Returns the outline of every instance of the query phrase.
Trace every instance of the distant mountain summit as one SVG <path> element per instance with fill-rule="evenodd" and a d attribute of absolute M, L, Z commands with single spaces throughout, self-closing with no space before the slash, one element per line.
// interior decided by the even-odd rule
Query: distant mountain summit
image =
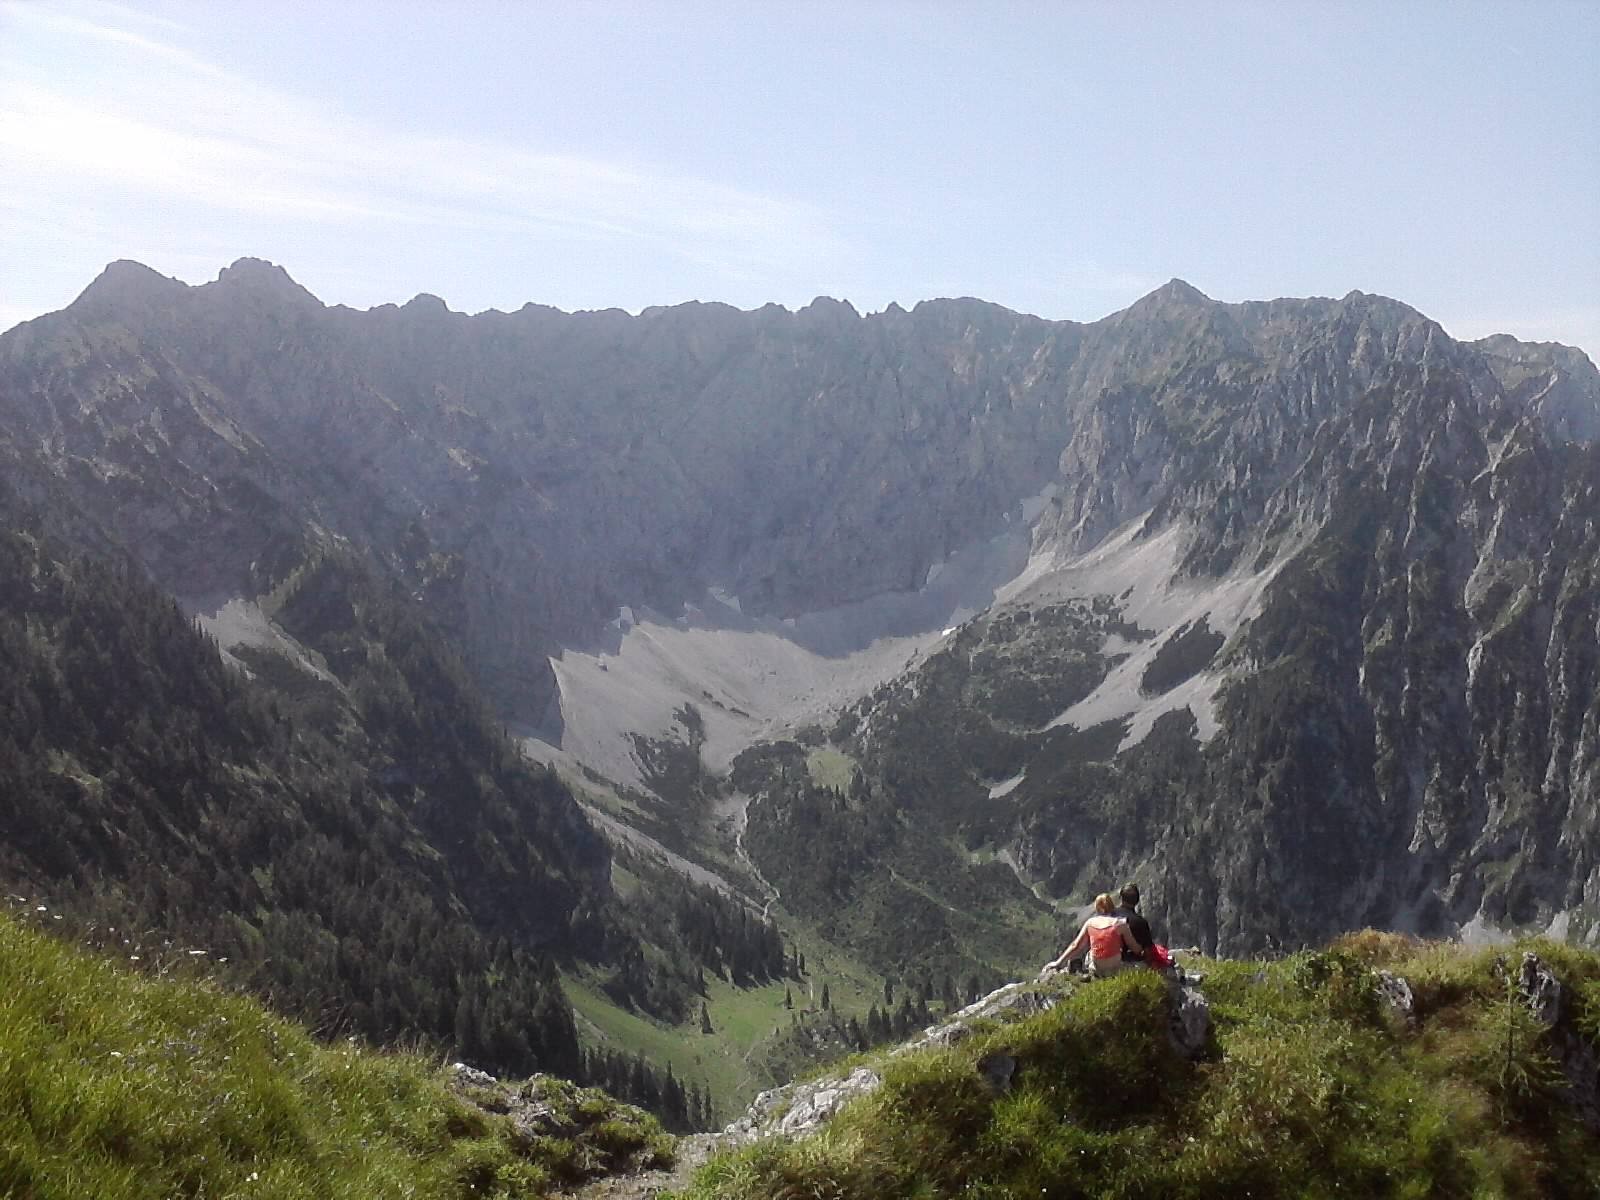
<path fill-rule="evenodd" d="M 300 563 L 336 547 L 392 581 L 456 645 L 509 724 L 542 734 L 550 753 L 654 787 L 637 745 L 687 735 L 675 714 L 696 705 L 712 776 L 754 741 L 787 738 L 805 723 L 861 777 L 859 803 L 891 815 L 926 810 L 929 830 L 998 869 L 1001 886 L 1074 896 L 1129 873 L 1160 878 L 1151 903 L 1196 940 L 1242 949 L 1320 936 L 1363 921 L 1440 930 L 1537 925 L 1591 932 L 1600 918 L 1597 811 L 1600 651 L 1593 613 L 1600 375 L 1579 351 L 1497 338 L 1462 344 L 1405 304 L 1371 295 L 1221 304 L 1179 279 L 1094 324 L 1047 321 L 967 298 L 866 315 L 825 297 L 796 312 L 699 304 L 626 312 L 454 313 L 432 295 L 364 312 L 324 306 L 275 265 L 244 258 L 199 288 L 116 262 L 69 308 L 0 336 L 0 454 L 28 497 L 73 508 L 71 524 L 121 546 L 195 614 L 261 600 Z M 806 799 L 758 772 L 743 793 L 769 854 L 788 852 L 778 811 Z M 908 860 L 889 844 L 859 866 L 915 882 Z M 918 725 L 947 735 L 933 753 L 914 736 Z"/>

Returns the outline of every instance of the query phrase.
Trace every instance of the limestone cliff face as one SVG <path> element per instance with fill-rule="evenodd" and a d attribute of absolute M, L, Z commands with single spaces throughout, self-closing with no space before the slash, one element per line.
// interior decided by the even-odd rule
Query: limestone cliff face
<path fill-rule="evenodd" d="M 1062 831 L 1071 814 L 1028 799 L 1047 772 L 1028 777 L 1006 845 L 1026 873 L 1058 881 L 1173 860 L 1193 865 L 1169 900 L 1210 942 L 1256 943 L 1369 921 L 1447 925 L 1476 915 L 1519 922 L 1596 909 L 1597 620 L 1594 605 L 1600 376 L 1579 352 L 1499 337 L 1463 344 L 1408 307 L 1374 295 L 1219 305 L 1179 280 L 1093 325 L 1048 322 L 974 300 L 939 300 L 864 317 L 840 301 L 742 312 L 717 304 L 568 314 L 540 307 L 462 316 L 430 296 L 365 312 L 326 307 L 271 264 L 245 259 L 194 289 L 127 262 L 115 264 L 71 307 L 0 337 L 0 452 L 27 492 L 74 506 L 79 533 L 125 544 L 162 584 L 194 604 L 264 591 L 318 542 L 347 542 L 400 580 L 452 636 L 508 717 L 536 725 L 550 710 L 549 652 L 588 639 L 625 604 L 672 612 L 713 585 L 739 597 L 746 613 L 788 616 L 917 585 L 952 552 L 1043 508 L 1032 529 L 1038 551 L 1085 551 L 1137 519 L 1139 537 L 1177 536 L 1177 578 L 1270 577 L 1258 606 L 1223 630 L 1213 709 L 1194 716 L 1216 735 L 1180 766 L 1131 837 L 1085 848 Z M 1266 916 L 1239 896 L 1284 890 L 1303 898 Z"/>
<path fill-rule="evenodd" d="M 1139 516 L 1146 537 L 1175 526 L 1184 532 L 1176 579 L 1221 603 L 1226 581 L 1268 581 L 1206 671 L 1212 688 L 1128 736 L 1072 743 L 1073 724 L 1004 722 L 993 706 L 969 715 L 931 711 L 935 691 L 914 677 L 891 696 L 899 729 L 977 719 L 984 746 L 1005 739 L 1003 771 L 972 757 L 956 775 L 968 791 L 1014 772 L 981 831 L 1029 876 L 1069 894 L 1133 874 L 1155 882 L 1158 914 L 1179 936 L 1234 949 L 1322 938 L 1366 923 L 1447 934 L 1480 921 L 1501 928 L 1535 925 L 1600 937 L 1596 755 L 1600 753 L 1600 622 L 1595 604 L 1600 447 L 1583 439 L 1597 410 L 1594 367 L 1562 348 L 1455 343 L 1419 314 L 1379 298 L 1222 307 L 1172 288 L 1148 300 L 1172 334 L 1167 360 L 1154 361 L 1130 341 L 1129 377 L 1097 395 L 1062 453 L 1062 499 L 1037 536 L 1079 549 Z M 1071 587 L 1139 620 L 1138 600 L 1083 569 Z M 1101 689 L 1132 648 L 1120 638 L 1098 664 Z M 857 713 L 865 728 L 887 729 L 889 710 L 879 701 Z M 1040 606 L 1018 603 L 1021 627 L 1038 640 Z M 1156 625 L 1149 653 L 1187 627 Z M 885 753 L 856 737 L 865 760 Z M 1150 703 L 1176 683 L 1150 684 Z M 984 670 L 982 653 L 961 669 Z"/>
<path fill-rule="evenodd" d="M 739 596 L 748 610 L 784 615 L 918 584 L 932 563 L 991 528 L 1050 477 L 1061 419 L 1036 385 L 1060 330 L 980 302 L 938 302 L 865 320 L 842 303 L 820 300 L 798 313 L 694 304 L 632 316 L 616 312 L 568 314 L 537 308 L 465 318 L 428 297 L 363 313 L 325 308 L 277 268 L 247 259 L 193 290 L 129 263 L 114 264 L 70 309 L 14 331 L 0 348 L 0 425 L 22 453 L 41 459 L 176 592 L 194 600 L 251 590 L 252 574 L 295 538 L 337 536 L 361 546 L 409 581 L 462 644 L 506 708 L 526 716 L 540 704 L 548 651 L 591 632 L 625 603 L 672 609 L 714 583 Z"/>

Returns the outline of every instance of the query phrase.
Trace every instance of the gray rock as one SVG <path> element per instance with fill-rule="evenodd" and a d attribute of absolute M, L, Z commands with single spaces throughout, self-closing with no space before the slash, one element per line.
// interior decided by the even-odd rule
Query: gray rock
<path fill-rule="evenodd" d="M 994 1052 L 981 1057 L 976 1065 L 979 1074 L 991 1094 L 1000 1095 L 1008 1092 L 1018 1065 L 1017 1058 L 1002 1052 Z"/>
<path fill-rule="evenodd" d="M 492 1089 L 501 1086 L 496 1078 L 488 1073 L 458 1061 L 451 1066 L 451 1077 L 454 1084 L 460 1089 Z"/>
<path fill-rule="evenodd" d="M 1190 1060 L 1196 1060 L 1204 1056 L 1210 1048 L 1212 1025 L 1208 1000 L 1195 988 L 1174 982 L 1169 988 L 1170 1006 L 1168 1024 L 1169 1038 L 1174 1049 L 1183 1057 Z"/>
<path fill-rule="evenodd" d="M 1563 1016 L 1565 997 L 1563 985 L 1535 953 L 1525 952 L 1522 957 L 1517 979 L 1517 986 L 1537 1019 L 1548 1028 L 1554 1028 Z"/>
<path fill-rule="evenodd" d="M 538 1136 L 570 1136 L 580 1128 L 577 1122 L 562 1117 L 548 1104 L 540 1101 L 518 1105 L 512 1109 L 512 1122 L 517 1135 L 526 1141 Z"/>
<path fill-rule="evenodd" d="M 777 1132 L 793 1137 L 814 1130 L 834 1115 L 847 1103 L 875 1091 L 882 1083 L 882 1076 L 869 1068 L 863 1067 L 855 1070 L 842 1080 L 824 1082 L 817 1086 L 804 1089 L 795 1098 L 790 1108 L 778 1121 Z"/>
<path fill-rule="evenodd" d="M 1228 953 L 1324 940 L 1358 921 L 1414 912 L 1428 933 L 1517 920 L 1511 897 L 1530 896 L 1541 921 L 1560 914 L 1593 873 L 1582 849 L 1600 837 L 1590 770 L 1600 742 L 1579 715 L 1595 702 L 1590 583 L 1600 553 L 1588 459 L 1566 443 L 1600 436 L 1600 374 L 1579 351 L 1497 338 L 1462 344 L 1405 304 L 1370 295 L 1220 305 L 1179 281 L 1094 324 L 1045 321 L 969 299 L 863 316 L 837 302 L 745 313 L 713 303 L 627 313 L 451 313 L 433 298 L 361 312 L 324 306 L 274 266 L 245 260 L 197 289 L 118 263 L 73 306 L 0 335 L 0 469 L 83 531 L 99 527 L 188 604 L 260 595 L 316 545 L 343 544 L 389 574 L 451 638 L 511 726 L 559 732 L 554 652 L 599 643 L 622 606 L 669 614 L 721 587 L 753 618 L 792 618 L 916 589 L 954 553 L 1026 527 L 1035 550 L 1082 551 L 1139 518 L 1139 538 L 1175 533 L 1177 575 L 1202 586 L 1232 572 L 1284 570 L 1217 660 L 1240 681 L 1261 664 L 1292 662 L 1316 682 L 1295 705 L 1248 708 L 1216 732 L 1196 726 L 1188 740 L 1241 735 L 1236 771 L 1172 784 L 1133 842 L 1096 862 L 1058 813 L 1010 836 L 1028 878 L 1119 877 L 1158 862 L 1170 877 L 1210 881 L 1172 898 L 1159 918 Z M 1274 906 L 1240 903 L 1264 878 L 1294 883 Z M 1027 787 L 1052 795 L 1043 771 L 1020 770 Z M 1110 584 L 1085 568 L 1079 595 Z M 1265 772 L 1285 785 L 1253 792 Z M 1547 781 L 1525 799 L 1518 780 Z"/>
<path fill-rule="evenodd" d="M 1583 1124 L 1594 1133 L 1600 1134 L 1600 1050 L 1575 1027 L 1565 987 L 1551 969 L 1533 952 L 1524 952 L 1516 980 L 1517 988 L 1536 1018 L 1548 1029 L 1552 1050 L 1566 1080 L 1568 1101 Z"/>
<path fill-rule="evenodd" d="M 1058 1004 L 1071 990 L 1041 988 L 1032 983 L 1016 982 L 999 988 L 957 1012 L 945 1022 L 926 1028 L 921 1035 L 897 1048 L 893 1053 L 902 1054 L 929 1046 L 953 1046 L 965 1040 L 978 1022 L 1004 1016 L 1017 1019 L 1049 1010 Z"/>
<path fill-rule="evenodd" d="M 882 1084 L 882 1076 L 870 1068 L 860 1067 L 843 1077 L 831 1077 L 789 1085 L 761 1093 L 742 1118 L 723 1130 L 722 1138 L 730 1145 L 740 1145 L 772 1136 L 801 1136 L 813 1132 L 851 1101 L 874 1091 Z"/>
<path fill-rule="evenodd" d="M 1374 990 L 1380 1005 L 1390 1018 L 1410 1028 L 1416 1022 L 1414 994 L 1409 983 L 1405 978 L 1381 969 L 1377 974 Z"/>

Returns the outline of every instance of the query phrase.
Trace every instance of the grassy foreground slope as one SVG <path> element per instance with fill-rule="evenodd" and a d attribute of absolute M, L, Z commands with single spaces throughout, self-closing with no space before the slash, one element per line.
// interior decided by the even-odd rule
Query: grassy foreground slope
<path fill-rule="evenodd" d="M 863 1200 L 1046 1197 L 1592 1197 L 1600 1193 L 1600 1138 L 1587 1128 L 1558 1056 L 1587 1053 L 1588 1086 L 1600 1060 L 1600 956 L 1545 942 L 1474 952 L 1366 934 L 1273 963 L 1222 962 L 1205 964 L 1216 1046 L 1199 1064 L 1180 1060 L 1167 1041 L 1165 985 L 1149 972 L 1079 987 L 1051 1011 L 980 1031 L 958 1046 L 878 1059 L 885 1082 L 806 1140 L 770 1140 L 711 1161 L 680 1200 L 748 1200 L 799 1197 Z M 1522 951 L 1532 949 L 1553 970 L 1565 989 L 1562 1021 L 1552 1030 L 1541 1023 L 1515 984 Z M 1409 1020 L 1383 1003 L 1376 989 L 1379 966 L 1408 981 L 1415 999 Z M 1003 1054 L 1017 1064 L 1008 1088 L 997 1094 L 979 1067 Z"/>
<path fill-rule="evenodd" d="M 202 981 L 147 978 L 44 936 L 13 915 L 0 914 L 0 1195 L 26 1200 L 214 1197 L 336 1200 L 377 1197 L 537 1196 L 596 1173 L 670 1158 L 670 1141 L 651 1117 L 594 1092 L 549 1079 L 537 1081 L 537 1120 L 516 1120 L 511 1088 L 470 1089 L 486 1102 L 471 1103 L 435 1063 L 413 1055 L 323 1044 L 255 1002 Z"/>

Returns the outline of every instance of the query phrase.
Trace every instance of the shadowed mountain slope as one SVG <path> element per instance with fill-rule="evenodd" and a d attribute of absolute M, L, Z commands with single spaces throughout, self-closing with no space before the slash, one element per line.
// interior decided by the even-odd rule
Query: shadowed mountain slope
<path fill-rule="evenodd" d="M 201 288 L 116 263 L 71 307 L 0 337 L 0 446 L 31 499 L 69 498 L 76 533 L 118 545 L 195 613 L 256 604 L 307 562 L 348 551 L 397 588 L 453 643 L 504 719 L 560 744 L 563 708 L 582 730 L 573 751 L 648 787 L 645 750 L 695 704 L 713 776 L 748 743 L 815 719 L 829 750 L 860 766 L 860 784 L 826 786 L 872 830 L 920 819 L 918 868 L 856 840 L 862 879 L 829 892 L 836 904 L 876 870 L 939 909 L 976 887 L 999 907 L 1072 894 L 1130 872 L 1152 879 L 1152 905 L 1193 940 L 1238 949 L 1374 922 L 1431 930 L 1533 924 L 1584 933 L 1600 920 L 1594 841 L 1597 734 L 1594 493 L 1600 376 L 1579 352 L 1497 338 L 1462 344 L 1406 305 L 1374 295 L 1220 305 L 1179 280 L 1095 324 L 1043 321 L 974 300 L 940 300 L 866 316 L 825 298 L 797 312 L 694 304 L 641 312 L 454 314 L 434 297 L 362 312 L 325 307 L 275 266 L 244 259 Z M 751 817 L 749 852 L 765 875 L 781 875 L 799 793 L 752 773 L 702 787 Z M 878 602 L 932 588 L 948 563 L 1009 538 L 1031 551 L 1015 574 L 909 619 Z M 667 654 L 652 628 L 705 631 L 708 595 L 723 607 L 714 653 Z M 631 665 L 626 696 L 597 682 L 617 655 Z M 816 633 L 822 612 L 853 614 L 829 641 Z M 905 635 L 904 673 L 874 639 Z"/>

